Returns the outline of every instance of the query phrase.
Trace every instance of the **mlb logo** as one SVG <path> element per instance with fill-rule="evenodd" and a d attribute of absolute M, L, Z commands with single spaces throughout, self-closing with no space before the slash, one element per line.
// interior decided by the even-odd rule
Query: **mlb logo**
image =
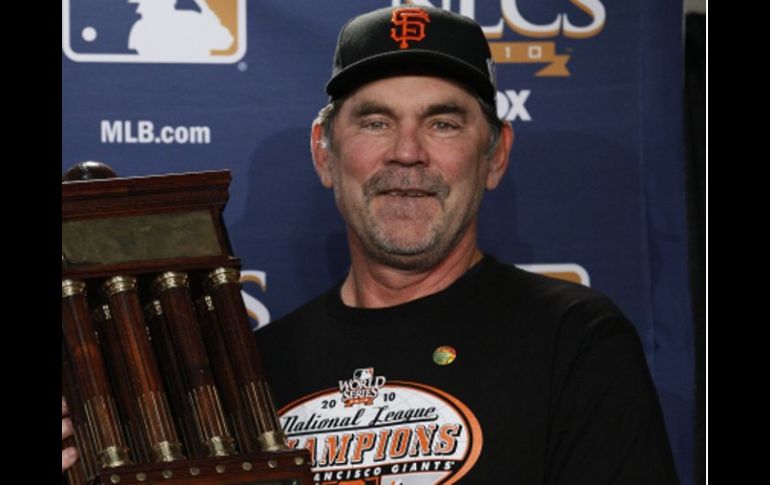
<path fill-rule="evenodd" d="M 361 369 L 356 369 L 353 374 L 353 378 L 356 380 L 363 380 L 361 381 L 371 380 L 374 376 L 374 372 L 373 368 L 363 368 Z"/>
<path fill-rule="evenodd" d="M 246 50 L 246 0 L 62 0 L 62 48 L 67 57 L 76 62 L 161 63 L 209 63 L 214 64 L 235 63 L 242 58 Z"/>

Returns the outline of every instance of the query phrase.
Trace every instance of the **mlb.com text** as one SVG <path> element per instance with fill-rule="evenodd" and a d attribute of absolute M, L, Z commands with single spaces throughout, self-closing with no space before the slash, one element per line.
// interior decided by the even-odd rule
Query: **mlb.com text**
<path fill-rule="evenodd" d="M 156 128 L 154 122 L 147 120 L 101 120 L 100 138 L 102 143 L 149 144 L 211 144 L 211 130 L 209 126 L 164 126 Z"/>

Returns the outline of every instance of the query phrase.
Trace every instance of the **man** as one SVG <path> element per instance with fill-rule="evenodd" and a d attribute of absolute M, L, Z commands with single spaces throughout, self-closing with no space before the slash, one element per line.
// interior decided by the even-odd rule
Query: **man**
<path fill-rule="evenodd" d="M 678 484 L 657 398 L 634 327 L 608 299 L 585 287 L 527 273 L 482 254 L 477 245 L 477 215 L 484 189 L 495 189 L 506 170 L 513 137 L 511 126 L 496 119 L 494 70 L 488 45 L 478 24 L 467 18 L 434 8 L 382 9 L 357 17 L 343 27 L 338 40 L 332 77 L 325 89 L 332 99 L 312 126 L 311 147 L 316 170 L 323 185 L 331 189 L 346 225 L 351 257 L 350 273 L 335 288 L 256 334 L 290 443 L 310 448 L 318 483 L 393 483 L 630 484 Z"/>
<path fill-rule="evenodd" d="M 494 189 L 504 175 L 513 139 L 512 127 L 496 118 L 494 69 L 487 43 L 479 26 L 468 18 L 434 8 L 381 9 L 353 19 L 344 26 L 338 40 L 332 77 L 325 88 L 332 100 L 312 125 L 311 146 L 315 168 L 323 185 L 331 189 L 346 225 L 352 265 L 345 279 L 328 292 L 256 334 L 289 443 L 310 448 L 317 484 L 404 484 L 454 483 L 485 484 L 678 484 L 657 398 L 634 327 L 608 299 L 585 287 L 525 272 L 482 253 L 477 246 L 477 213 L 484 191 Z"/>

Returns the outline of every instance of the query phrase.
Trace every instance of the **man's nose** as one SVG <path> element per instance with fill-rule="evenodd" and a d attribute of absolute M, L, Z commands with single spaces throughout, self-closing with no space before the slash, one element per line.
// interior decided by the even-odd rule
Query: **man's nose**
<path fill-rule="evenodd" d="M 424 145 L 419 128 L 416 124 L 407 123 L 400 126 L 395 139 L 391 158 L 391 162 L 403 165 L 428 164 L 427 154 L 424 149 Z"/>

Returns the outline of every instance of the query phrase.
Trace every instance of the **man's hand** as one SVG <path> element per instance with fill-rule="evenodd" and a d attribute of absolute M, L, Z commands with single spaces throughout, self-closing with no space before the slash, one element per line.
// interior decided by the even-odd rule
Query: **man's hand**
<path fill-rule="evenodd" d="M 69 413 L 65 399 L 62 396 L 62 441 L 73 435 L 73 425 L 71 419 L 68 417 Z M 77 449 L 73 445 L 62 450 L 62 472 L 64 472 L 74 464 L 78 456 Z"/>

